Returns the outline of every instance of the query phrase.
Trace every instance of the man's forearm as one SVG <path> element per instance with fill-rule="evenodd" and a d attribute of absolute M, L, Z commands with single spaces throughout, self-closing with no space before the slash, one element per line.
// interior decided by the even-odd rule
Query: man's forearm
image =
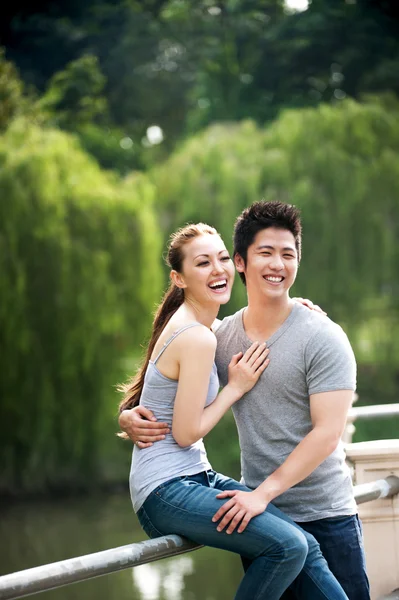
<path fill-rule="evenodd" d="M 281 466 L 275 471 L 261 484 L 256 489 L 261 495 L 265 499 L 269 502 L 310 475 L 336 448 L 339 440 L 324 429 L 315 427 L 298 445 L 287 458 Z"/>

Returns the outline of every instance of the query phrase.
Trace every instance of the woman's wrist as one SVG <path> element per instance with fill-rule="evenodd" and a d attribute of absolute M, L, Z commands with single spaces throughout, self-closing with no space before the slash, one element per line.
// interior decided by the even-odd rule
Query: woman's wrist
<path fill-rule="evenodd" d="M 229 396 L 229 400 L 231 400 L 231 404 L 233 404 L 237 401 L 243 396 L 244 392 L 237 386 L 233 383 L 232 382 L 228 382 L 224 389 L 228 392 Z"/>

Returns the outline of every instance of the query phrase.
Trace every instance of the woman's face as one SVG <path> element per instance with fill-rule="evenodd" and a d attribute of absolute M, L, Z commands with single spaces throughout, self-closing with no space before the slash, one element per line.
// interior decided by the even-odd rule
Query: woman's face
<path fill-rule="evenodd" d="M 231 289 L 233 283 L 235 271 L 234 265 L 222 240 L 218 235 L 205 234 L 195 238 L 183 247 L 184 258 L 181 273 L 174 272 L 177 284 L 185 290 L 186 299 L 191 298 L 200 303 L 210 303 L 225 304 L 230 299 Z"/>

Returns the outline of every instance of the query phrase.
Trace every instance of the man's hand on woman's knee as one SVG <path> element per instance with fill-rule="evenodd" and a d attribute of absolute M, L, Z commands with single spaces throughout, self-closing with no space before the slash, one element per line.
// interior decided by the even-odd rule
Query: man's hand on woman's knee
<path fill-rule="evenodd" d="M 132 409 L 122 411 L 119 417 L 119 424 L 121 428 L 128 436 L 134 444 L 141 449 L 149 447 L 155 442 L 164 439 L 166 435 L 170 430 L 168 424 L 163 422 L 157 422 L 156 418 L 150 410 L 142 406 L 138 406 Z"/>

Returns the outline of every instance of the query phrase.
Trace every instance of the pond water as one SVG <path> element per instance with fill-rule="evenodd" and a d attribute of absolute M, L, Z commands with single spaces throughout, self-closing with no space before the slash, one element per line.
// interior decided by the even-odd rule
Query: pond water
<path fill-rule="evenodd" d="M 17 503 L 13 506 L 2 507 L 0 517 L 0 575 L 135 542 L 146 539 L 132 510 L 128 491 L 118 494 L 94 496 L 42 502 Z M 232 600 L 242 575 L 240 558 L 230 553 L 208 548 L 204 548 L 180 556 L 155 562 L 31 596 L 41 600 L 151 600 Z"/>

